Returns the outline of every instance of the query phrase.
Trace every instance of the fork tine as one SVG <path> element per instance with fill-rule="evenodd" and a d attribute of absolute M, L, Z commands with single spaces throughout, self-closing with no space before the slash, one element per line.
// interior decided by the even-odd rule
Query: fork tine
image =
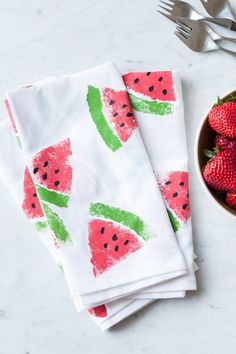
<path fill-rule="evenodd" d="M 167 3 L 167 2 L 163 0 L 159 0 L 160 3 L 165 5 L 166 6 L 170 7 L 171 9 L 173 6 L 173 4 L 169 3 Z"/>
<path fill-rule="evenodd" d="M 179 31 L 180 30 L 184 32 L 188 35 L 190 36 L 192 32 L 191 28 L 184 26 L 179 23 L 178 22 L 176 27 Z"/>
<path fill-rule="evenodd" d="M 170 15 L 172 11 L 172 9 L 165 8 L 164 6 L 158 5 L 158 7 L 165 11 Z"/>
<path fill-rule="evenodd" d="M 184 29 L 185 29 L 186 32 L 191 32 L 192 31 L 191 27 L 188 26 L 184 21 L 180 20 L 176 20 L 176 23 L 181 27 Z"/>
<path fill-rule="evenodd" d="M 191 36 L 191 33 L 184 32 L 186 31 L 182 28 L 177 26 L 176 28 L 177 32 L 187 39 Z"/>
<path fill-rule="evenodd" d="M 169 15 L 161 11 L 158 10 L 156 11 L 170 20 L 174 21 L 173 18 Z"/>
<path fill-rule="evenodd" d="M 181 35 L 178 31 L 175 31 L 174 34 L 186 45 L 187 45 L 187 41 L 185 37 Z"/>

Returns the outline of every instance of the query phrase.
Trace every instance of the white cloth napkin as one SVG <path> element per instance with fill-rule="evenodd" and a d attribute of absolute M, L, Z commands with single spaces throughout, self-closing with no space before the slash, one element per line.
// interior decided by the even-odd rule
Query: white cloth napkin
<path fill-rule="evenodd" d="M 159 282 L 173 278 L 186 273 L 186 267 L 173 235 L 166 211 L 141 139 L 131 113 L 128 109 L 126 122 L 115 121 L 111 117 L 111 100 L 122 92 L 122 104 L 129 105 L 122 80 L 115 67 L 110 64 L 69 77 L 56 80 L 41 86 L 17 90 L 8 94 L 8 99 L 13 112 L 25 156 L 40 197 L 47 220 L 60 242 L 63 263 L 71 282 L 71 290 L 74 296 L 80 295 L 81 304 L 85 307 L 90 307 Z M 103 254 L 105 249 L 118 239 L 109 239 L 110 244 L 104 243 L 101 251 L 101 243 L 96 233 L 104 234 L 105 225 L 117 237 L 118 230 L 121 241 L 124 233 L 130 237 L 129 242 L 132 246 L 125 258 L 113 256 L 120 246 L 116 244 L 107 264 L 98 254 Z M 106 119 L 113 120 L 114 130 L 107 129 L 107 124 L 101 126 L 96 122 L 106 109 Z M 127 128 L 125 132 L 120 131 L 124 123 Z M 90 235 L 88 240 L 87 229 L 88 218 Z M 49 173 L 59 174 L 49 179 Z M 133 230 L 129 235 L 127 228 Z M 135 230 L 136 237 L 132 236 Z M 68 179 L 63 179 L 64 174 Z M 119 219 L 114 219 L 117 214 Z"/>
<path fill-rule="evenodd" d="M 24 212 L 28 219 L 35 227 L 37 231 L 37 235 L 44 244 L 62 271 L 63 267 L 60 255 L 60 247 L 55 237 L 47 225 L 41 206 L 37 197 L 37 193 L 27 167 L 21 151 L 19 147 L 19 143 L 17 139 L 17 135 L 13 135 L 8 119 L 6 119 L 0 123 L 0 135 L 1 139 L 0 160 L 0 177 L 13 196 L 19 206 Z M 89 312 L 95 322 L 103 330 L 107 329 L 125 318 L 134 312 L 151 302 L 151 300 L 141 301 L 143 300 L 134 300 L 122 299 L 114 302 L 111 302 L 106 305 L 101 305 L 94 309 L 90 309 Z M 77 310 L 81 312 L 81 307 L 77 296 L 73 298 Z M 66 271 L 63 271 L 68 282 Z"/>
<path fill-rule="evenodd" d="M 138 281 L 135 287 L 126 284 L 119 286 L 119 292 L 115 294 L 114 289 L 106 291 L 107 300 L 116 299 L 125 294 L 134 293 L 125 298 L 100 305 L 89 312 L 103 331 L 149 303 L 154 299 L 178 297 L 184 297 L 184 290 L 196 289 L 194 272 L 196 269 L 193 260 L 192 240 L 188 204 L 184 220 L 179 213 L 178 205 L 172 203 L 168 204 L 166 199 L 170 196 L 171 189 L 164 190 L 160 176 L 183 179 L 187 182 L 187 153 L 185 143 L 185 136 L 182 99 L 180 81 L 177 73 L 165 72 L 144 73 L 129 73 L 123 76 L 128 89 L 138 125 L 155 174 L 159 177 L 160 188 L 163 194 L 173 226 L 176 232 L 176 236 L 188 267 L 188 273 L 180 277 L 147 288 L 147 283 L 146 279 Z M 47 218 L 36 223 L 43 233 L 49 236 L 41 238 L 57 262 L 63 267 L 77 310 L 104 302 L 104 291 L 97 291 L 94 298 L 94 293 L 76 296 L 71 285 L 71 274 L 67 275 L 67 267 L 61 243 L 45 225 L 51 218 Z M 115 90 L 112 86 L 105 88 L 100 85 L 100 93 L 103 93 L 103 103 L 107 104 L 105 113 L 110 120 L 111 113 L 115 116 L 117 108 L 119 114 L 118 119 L 111 123 L 122 144 L 131 139 L 136 129 L 134 122 L 125 121 L 129 128 L 124 132 L 120 129 L 123 122 L 120 121 L 120 108 L 121 100 L 127 100 L 122 89 Z M 168 147 L 169 151 L 180 148 L 181 154 L 176 154 L 176 165 L 166 152 L 164 144 L 169 137 L 170 143 Z M 41 188 L 43 203 L 48 202 L 51 210 L 52 194 L 45 196 L 45 189 Z M 59 204 L 71 198 L 67 193 L 58 193 L 56 197 Z M 100 130 L 101 136 L 106 144 L 115 151 L 122 148 L 113 145 L 115 140 L 111 144 Z M 34 85 L 34 87 L 46 87 L 50 83 L 54 83 L 55 79 L 51 78 Z M 75 77 L 81 77 L 84 73 L 77 75 L 63 77 L 66 83 L 70 87 Z M 70 156 L 71 150 L 70 143 L 64 138 L 63 148 Z M 149 278 L 149 285 L 161 280 L 160 276 Z M 158 124 L 158 119 L 166 119 L 170 124 Z M 64 182 L 61 187 L 67 192 L 70 184 Z M 126 112 L 132 113 L 129 103 L 124 108 Z M 72 169 L 67 166 L 64 174 L 70 175 Z M 31 168 L 32 156 L 26 160 Z M 10 107 L 7 101 L 8 110 L 13 122 Z M 33 153 L 33 159 L 37 160 L 38 154 Z M 132 293 L 137 289 L 146 288 L 142 291 Z M 53 155 L 56 150 L 52 148 L 49 152 Z M 175 124 L 169 122 L 173 115 Z M 47 189 L 52 192 L 50 181 Z M 167 139 L 155 139 L 159 135 Z M 86 72 L 88 76 L 92 74 L 91 70 Z M 114 82 L 114 69 L 111 76 Z M 157 88 L 153 84 L 158 80 Z M 114 101 L 109 106 L 110 98 Z M 62 236 L 66 234 L 63 227 Z M 168 168 L 164 169 L 166 161 Z M 187 189 L 187 183 L 182 189 Z M 10 188 L 15 196 L 14 189 Z M 36 92 L 39 96 L 43 93 Z M 63 157 L 67 165 L 67 159 Z M 55 103 L 57 97 L 54 95 Z M 132 115 L 128 117 L 133 120 Z"/>
<path fill-rule="evenodd" d="M 180 77 L 177 71 L 153 71 L 151 72 L 130 72 L 122 76 L 129 94 L 132 106 L 139 129 L 154 171 L 168 211 L 176 236 L 178 242 L 188 267 L 188 274 L 171 281 L 152 287 L 151 291 L 158 291 L 162 290 L 166 291 L 177 290 L 196 290 L 195 270 L 192 234 L 192 230 L 189 199 L 188 176 L 188 157 L 186 143 L 184 113 L 181 83 Z M 142 292 L 144 297 L 148 295 L 151 298 L 150 289 L 146 289 Z"/>

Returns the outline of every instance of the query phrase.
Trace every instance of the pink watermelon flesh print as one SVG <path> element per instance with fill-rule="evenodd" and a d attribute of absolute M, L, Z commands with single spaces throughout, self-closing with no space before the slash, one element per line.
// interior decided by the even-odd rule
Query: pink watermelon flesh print
<path fill-rule="evenodd" d="M 160 116 L 165 116 L 171 114 L 173 111 L 173 105 L 171 101 L 175 101 L 175 97 L 174 93 L 173 84 L 172 73 L 168 71 L 166 72 L 148 72 L 142 73 L 138 72 L 134 73 L 130 73 L 123 75 L 123 79 L 126 86 L 128 90 L 131 103 L 133 109 L 140 112 L 147 113 Z"/>
<path fill-rule="evenodd" d="M 107 146 L 114 152 L 123 146 L 123 143 L 127 141 L 137 127 L 135 118 L 134 118 L 127 92 L 123 90 L 117 91 L 110 88 L 105 88 L 101 90 L 93 86 L 89 85 L 87 95 L 87 101 L 91 117 L 101 137 Z"/>
<path fill-rule="evenodd" d="M 188 173 L 183 171 L 174 171 L 167 174 L 164 178 L 159 175 L 157 179 L 158 179 L 158 184 L 161 192 L 168 206 L 175 214 L 179 219 L 186 222 L 190 216 L 189 196 L 188 185 Z"/>
<path fill-rule="evenodd" d="M 107 310 L 105 305 L 100 305 L 95 307 L 94 307 L 88 310 L 88 312 L 92 315 L 96 317 L 107 317 Z"/>
<path fill-rule="evenodd" d="M 90 221 L 89 226 L 89 243 L 91 250 L 92 257 L 91 262 L 93 265 L 94 275 L 97 276 L 101 274 L 107 270 L 112 266 L 132 253 L 139 249 L 142 245 L 138 239 L 129 231 L 124 229 L 112 222 L 95 219 Z"/>
<path fill-rule="evenodd" d="M 49 147 L 41 151 L 34 156 L 32 160 L 32 172 L 34 176 L 34 181 L 39 184 L 51 190 L 63 193 L 69 193 L 71 188 L 72 176 L 72 168 L 69 162 L 69 158 L 72 154 L 70 146 L 70 140 L 69 138 L 59 143 Z"/>
<path fill-rule="evenodd" d="M 93 266 L 93 270 L 95 277 L 100 275 L 122 260 L 124 260 L 127 256 L 141 248 L 143 244 L 142 240 L 148 240 L 150 236 L 148 228 L 140 218 L 133 213 L 116 208 L 100 203 L 95 203 L 90 205 L 90 214 L 93 218 L 89 221 L 88 230 L 89 245 L 91 253 L 91 262 Z"/>
<path fill-rule="evenodd" d="M 17 130 L 13 116 L 10 105 L 7 99 L 5 99 L 4 102 L 9 118 L 13 129 L 16 134 L 18 134 L 17 131 Z"/>
<path fill-rule="evenodd" d="M 22 205 L 22 207 L 24 211 L 29 219 L 40 218 L 44 217 L 43 211 L 40 204 L 37 194 L 37 192 L 30 174 L 28 169 L 27 167 L 25 168 L 24 177 L 23 187 L 24 191 L 24 199 Z"/>
<path fill-rule="evenodd" d="M 106 115 L 113 126 L 118 136 L 122 142 L 126 142 L 129 138 L 137 126 L 136 121 L 134 117 L 128 95 L 126 91 L 116 91 L 110 88 L 104 88 L 103 91 L 103 103 L 104 101 Z"/>
<path fill-rule="evenodd" d="M 32 175 L 38 191 L 40 198 L 44 201 L 53 203 L 60 207 L 67 207 L 68 201 L 69 198 L 64 194 L 70 194 L 72 179 L 72 168 L 70 164 L 69 159 L 72 154 L 70 146 L 70 139 L 67 139 L 55 145 L 49 147 L 41 151 L 34 156 L 31 162 L 31 169 Z"/>
<path fill-rule="evenodd" d="M 152 100 L 169 101 L 175 101 L 175 96 L 173 86 L 173 80 L 171 71 L 162 71 L 158 72 L 136 72 L 130 73 L 123 75 L 123 79 L 125 84 L 128 89 L 140 94 L 142 94 L 147 97 L 151 98 Z"/>

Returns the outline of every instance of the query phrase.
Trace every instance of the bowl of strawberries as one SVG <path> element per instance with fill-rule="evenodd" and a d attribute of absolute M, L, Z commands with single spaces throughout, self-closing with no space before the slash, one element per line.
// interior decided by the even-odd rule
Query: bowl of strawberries
<path fill-rule="evenodd" d="M 235 217 L 236 215 L 236 90 L 221 99 L 219 97 L 217 101 L 209 111 L 200 126 L 196 141 L 195 155 L 197 168 L 199 176 L 207 193 L 214 199 L 221 208 L 229 214 Z"/>

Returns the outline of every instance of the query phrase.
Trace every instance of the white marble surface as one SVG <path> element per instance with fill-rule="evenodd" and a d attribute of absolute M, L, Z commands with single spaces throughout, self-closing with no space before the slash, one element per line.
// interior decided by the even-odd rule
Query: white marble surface
<path fill-rule="evenodd" d="M 117 353 L 178 354 L 215 354 L 235 352 L 236 339 L 236 241 L 235 220 L 222 213 L 205 194 L 198 180 L 193 162 L 193 146 L 196 130 L 203 115 L 217 96 L 236 88 L 235 57 L 220 52 L 204 55 L 191 52 L 173 35 L 174 25 L 156 13 L 156 1 L 128 0 L 36 0 L 0 0 L 1 51 L 0 60 L 0 99 L 4 99 L 4 90 L 54 74 L 70 73 L 112 60 L 117 62 L 121 69 L 130 69 L 179 68 L 183 79 L 186 115 L 186 120 L 191 176 L 191 194 L 195 245 L 199 259 L 200 271 L 198 275 L 199 291 L 188 295 L 186 299 L 160 301 L 127 320 L 108 333 L 102 334 L 86 314 L 77 314 L 70 299 L 62 276 L 37 238 L 31 227 L 17 208 L 11 196 L 0 182 L 0 209 L 1 213 L 0 234 L 0 354 L 100 354 Z M 3 120 L 5 112 L 1 106 L 0 113 Z M 236 10 L 236 1 L 232 1 Z"/>

